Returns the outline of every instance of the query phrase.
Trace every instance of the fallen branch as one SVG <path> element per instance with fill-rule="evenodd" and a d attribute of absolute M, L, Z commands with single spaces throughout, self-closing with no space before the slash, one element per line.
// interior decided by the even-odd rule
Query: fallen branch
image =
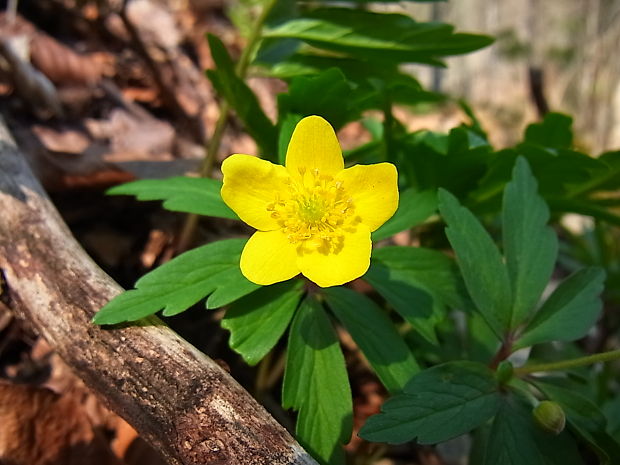
<path fill-rule="evenodd" d="M 89 322 L 99 308 L 122 290 L 114 281 L 95 265 L 75 240 L 19 153 L 4 123 L 0 121 L 0 268 L 4 275 L 2 300 L 41 334 L 85 383 L 114 411 L 124 418 L 172 464 L 317 464 L 274 419 L 227 373 L 214 362 L 182 339 L 156 318 L 145 319 L 138 325 L 104 330 Z"/>

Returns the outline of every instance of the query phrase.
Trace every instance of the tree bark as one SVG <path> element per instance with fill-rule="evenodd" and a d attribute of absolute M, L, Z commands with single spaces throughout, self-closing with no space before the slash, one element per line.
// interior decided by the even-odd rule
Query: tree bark
<path fill-rule="evenodd" d="M 4 276 L 1 299 L 35 328 L 98 396 L 114 411 L 124 418 L 172 464 L 301 464 L 317 464 L 274 419 L 226 372 L 154 317 L 124 327 L 102 328 L 91 323 L 94 312 L 123 290 L 93 262 L 77 243 L 28 167 L 12 139 L 4 123 L 0 120 L 0 270 Z"/>

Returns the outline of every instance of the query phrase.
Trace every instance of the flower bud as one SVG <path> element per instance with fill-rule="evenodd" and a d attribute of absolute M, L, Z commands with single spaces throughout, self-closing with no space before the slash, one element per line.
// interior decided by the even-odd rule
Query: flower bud
<path fill-rule="evenodd" d="M 512 378 L 514 371 L 513 365 L 510 361 L 504 360 L 498 366 L 496 373 L 496 378 L 500 384 L 504 384 L 508 382 Z"/>
<path fill-rule="evenodd" d="M 544 430 L 556 435 L 561 433 L 565 427 L 566 418 L 562 407 L 556 402 L 546 400 L 539 403 L 533 410 L 533 416 L 536 423 Z"/>

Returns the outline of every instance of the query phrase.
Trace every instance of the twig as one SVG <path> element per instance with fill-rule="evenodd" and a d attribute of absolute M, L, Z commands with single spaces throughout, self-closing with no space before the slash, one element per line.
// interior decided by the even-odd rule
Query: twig
<path fill-rule="evenodd" d="M 6 279 L 3 301 L 36 329 L 85 383 L 113 410 L 124 418 L 172 464 L 311 465 L 317 464 L 270 415 L 216 363 L 182 339 L 155 317 L 148 318 L 135 325 L 104 329 L 91 323 L 94 312 L 123 290 L 93 262 L 75 240 L 26 164 L 23 156 L 17 149 L 4 124 L 0 121 L 0 268 Z"/>

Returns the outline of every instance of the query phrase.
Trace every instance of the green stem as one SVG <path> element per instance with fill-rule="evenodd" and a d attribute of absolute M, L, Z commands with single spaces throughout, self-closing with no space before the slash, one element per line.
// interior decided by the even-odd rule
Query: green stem
<path fill-rule="evenodd" d="M 257 46 L 262 38 L 262 30 L 266 19 L 275 4 L 277 0 L 270 0 L 264 7 L 256 21 L 249 35 L 246 47 L 244 48 L 238 61 L 235 70 L 238 77 L 245 79 L 251 60 Z M 220 114 L 212 136 L 206 150 L 206 155 L 203 161 L 200 172 L 202 177 L 210 177 L 215 158 L 220 147 L 222 138 L 226 128 L 230 109 L 230 104 L 224 100 L 220 109 Z"/>
<path fill-rule="evenodd" d="M 220 114 L 215 126 L 214 131 L 210 139 L 206 149 L 206 154 L 200 168 L 200 177 L 210 177 L 217 153 L 219 149 L 227 124 L 228 118 L 228 114 L 230 110 L 230 105 L 227 101 L 223 101 L 220 107 Z"/>
<path fill-rule="evenodd" d="M 220 113 L 212 135 L 206 148 L 205 156 L 201 164 L 199 172 L 201 177 L 211 177 L 214 163 L 224 134 L 228 123 L 228 115 L 231 108 L 229 102 L 225 101 L 220 105 Z M 254 52 L 261 39 L 261 35 L 265 20 L 274 6 L 277 0 L 269 0 L 258 17 L 250 33 L 246 47 L 243 50 L 235 69 L 236 73 L 241 79 L 245 78 Z M 177 246 L 177 253 L 183 252 L 189 248 L 193 240 L 198 222 L 198 217 L 194 214 L 189 214 L 186 219 L 180 234 Z"/>
<path fill-rule="evenodd" d="M 521 367 L 515 368 L 514 373 L 518 376 L 522 376 L 537 372 L 558 371 L 581 366 L 585 366 L 601 362 L 606 362 L 620 359 L 620 350 L 615 350 L 572 359 L 547 363 L 526 365 Z"/>
<path fill-rule="evenodd" d="M 251 59 L 256 47 L 262 38 L 262 32 L 264 24 L 268 16 L 278 0 L 269 0 L 258 17 L 254 26 L 250 32 L 247 45 L 244 49 L 237 64 L 236 69 L 237 75 L 242 78 L 244 78 L 250 63 Z"/>
<path fill-rule="evenodd" d="M 384 118 L 383 127 L 384 149 L 383 160 L 385 161 L 389 160 L 391 155 L 393 143 L 393 133 L 394 119 L 392 111 L 392 104 L 391 99 L 386 92 L 384 96 L 385 100 L 384 105 Z"/>

